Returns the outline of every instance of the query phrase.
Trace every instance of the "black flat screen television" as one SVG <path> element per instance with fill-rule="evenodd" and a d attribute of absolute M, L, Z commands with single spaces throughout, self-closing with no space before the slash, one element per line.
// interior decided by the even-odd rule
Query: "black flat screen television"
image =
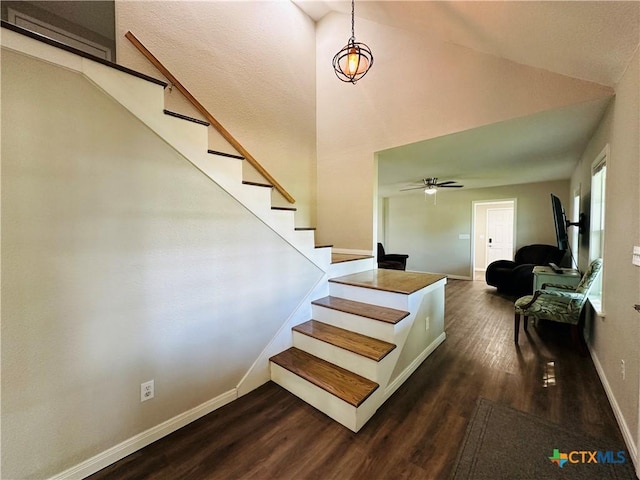
<path fill-rule="evenodd" d="M 568 248 L 568 238 L 566 217 L 563 207 L 559 198 L 553 194 L 551 194 L 552 207 L 557 243 L 557 247 L 562 251 L 566 251 Z"/>

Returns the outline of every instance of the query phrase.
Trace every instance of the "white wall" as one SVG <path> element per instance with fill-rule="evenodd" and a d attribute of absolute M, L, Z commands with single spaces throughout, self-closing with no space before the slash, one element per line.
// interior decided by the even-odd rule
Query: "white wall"
<path fill-rule="evenodd" d="M 157 77 L 159 73 L 123 36 L 131 30 L 143 43 L 244 147 L 255 157 L 296 200 L 296 225 L 303 227 L 315 226 L 316 177 L 315 34 L 314 23 L 291 2 L 275 1 L 220 2 L 214 1 L 136 1 L 116 0 L 116 11 L 118 63 Z M 192 113 L 175 89 L 168 106 L 177 105 L 182 113 Z M 213 149 L 236 153 L 223 140 L 212 135 Z M 290 205 L 276 195 L 276 203 Z M 259 180 L 248 171 L 249 180 Z"/>
<path fill-rule="evenodd" d="M 374 152 L 451 133 L 610 95 L 608 88 L 519 64 L 451 44 L 441 44 L 429 39 L 429 32 L 418 34 L 357 18 L 357 39 L 368 44 L 374 53 L 375 62 L 371 71 L 356 86 L 338 81 L 331 67 L 332 56 L 345 44 L 349 33 L 349 17 L 331 13 L 319 22 L 317 28 L 317 118 L 318 156 L 318 239 L 344 248 L 371 249 L 373 244 L 374 186 Z"/>
<path fill-rule="evenodd" d="M 603 376 L 603 382 L 611 397 L 613 405 L 627 439 L 634 438 L 635 448 L 640 444 L 638 423 L 640 366 L 640 315 L 633 310 L 633 305 L 640 302 L 640 268 L 631 264 L 632 247 L 640 244 L 640 190 L 638 181 L 640 177 L 640 127 L 639 118 L 640 62 L 637 50 L 624 76 L 616 87 L 616 96 L 584 154 L 571 180 L 571 191 L 580 186 L 582 195 L 582 211 L 589 214 L 590 206 L 590 186 L 591 164 L 606 145 L 610 145 L 610 154 L 607 160 L 607 171 L 603 283 L 605 316 L 595 318 L 590 326 L 590 347 Z M 585 269 L 588 263 L 588 234 L 581 239 L 580 268 Z M 626 380 L 621 379 L 620 360 L 626 361 Z"/>
<path fill-rule="evenodd" d="M 47 478 L 194 407 L 232 392 L 255 360 L 323 273 L 315 266 L 115 102 L 78 74 L 4 50 L 2 56 L 2 478 Z M 154 378 L 156 398 L 140 404 L 140 383 Z"/>
<path fill-rule="evenodd" d="M 448 191 L 441 189 L 437 194 L 437 201 L 435 205 L 432 197 L 425 197 L 423 193 L 401 195 L 388 198 L 388 212 L 386 237 L 389 243 L 385 247 L 387 252 L 409 254 L 407 269 L 467 277 L 472 277 L 472 205 L 474 201 L 484 201 L 516 198 L 516 236 L 514 240 L 516 249 L 528 244 L 539 243 L 555 245 L 556 243 L 550 197 L 550 193 L 557 194 L 566 205 L 569 197 L 569 181 L 555 181 L 490 188 Z M 461 234 L 470 237 L 460 239 Z"/>

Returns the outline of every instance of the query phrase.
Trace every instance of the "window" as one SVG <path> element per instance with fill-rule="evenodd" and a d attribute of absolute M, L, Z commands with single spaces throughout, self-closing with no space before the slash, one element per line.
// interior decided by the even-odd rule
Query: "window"
<path fill-rule="evenodd" d="M 605 216 L 606 206 L 606 183 L 607 161 L 609 150 L 608 144 L 592 164 L 591 183 L 590 233 L 589 240 L 589 260 L 591 261 L 597 258 L 603 258 L 603 272 L 604 267 Z M 593 286 L 589 296 L 589 300 L 599 314 L 603 312 L 604 302 L 602 284 L 602 278 L 603 276 L 602 271 Z"/>

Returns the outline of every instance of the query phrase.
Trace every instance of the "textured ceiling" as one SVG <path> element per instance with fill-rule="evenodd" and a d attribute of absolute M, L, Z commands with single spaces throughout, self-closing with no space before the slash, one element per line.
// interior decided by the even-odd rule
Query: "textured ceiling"
<path fill-rule="evenodd" d="M 614 86 L 620 78 L 639 42 L 640 28 L 640 2 L 594 1 L 399 1 L 359 1 L 355 5 L 356 16 L 378 23 L 405 29 L 426 32 L 437 41 L 452 43 L 527 65 L 610 86 Z M 350 15 L 351 2 L 295 0 L 295 4 L 316 21 L 332 11 Z"/>
<path fill-rule="evenodd" d="M 612 87 L 620 80 L 640 41 L 640 1 L 580 1 L 372 1 L 358 0 L 355 6 L 356 17 L 399 28 L 418 31 L 435 41 L 455 44 L 522 64 Z M 605 110 L 609 100 L 600 100 L 411 144 L 380 152 L 379 159 L 379 195 L 399 195 L 399 188 L 425 177 L 460 180 L 468 188 L 533 182 L 568 178 Z M 332 11 L 350 15 L 351 2 L 293 0 L 305 13 L 317 21 Z"/>
<path fill-rule="evenodd" d="M 381 178 L 378 195 L 387 196 L 412 193 L 399 191 L 423 178 L 437 177 L 439 181 L 454 180 L 464 184 L 466 188 L 477 188 L 513 184 L 568 179 L 587 142 L 602 117 L 610 99 L 601 99 L 537 114 L 386 150 L 378 153 L 379 176 Z"/>

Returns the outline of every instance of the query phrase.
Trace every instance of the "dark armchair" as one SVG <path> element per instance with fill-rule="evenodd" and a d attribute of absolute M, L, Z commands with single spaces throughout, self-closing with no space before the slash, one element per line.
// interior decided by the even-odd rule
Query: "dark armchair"
<path fill-rule="evenodd" d="M 406 263 L 409 255 L 403 254 L 386 254 L 383 246 L 380 242 L 377 245 L 377 258 L 378 268 L 387 269 L 402 270 L 406 270 Z"/>
<path fill-rule="evenodd" d="M 485 274 L 487 284 L 496 287 L 499 292 L 514 295 L 522 296 L 533 292 L 533 267 L 540 265 L 547 265 L 550 263 L 555 263 L 560 264 L 565 252 L 552 245 L 534 244 L 522 247 L 516 252 L 514 261 L 506 260 L 498 260 L 490 264 L 487 268 Z"/>

